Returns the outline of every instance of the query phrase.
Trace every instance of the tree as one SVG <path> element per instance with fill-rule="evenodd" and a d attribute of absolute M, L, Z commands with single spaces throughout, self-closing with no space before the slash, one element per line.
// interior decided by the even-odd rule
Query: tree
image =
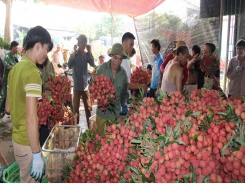
<path fill-rule="evenodd" d="M 6 6 L 6 14 L 5 23 L 4 36 L 5 40 L 7 40 L 9 42 L 13 41 L 12 40 L 13 31 L 12 18 L 12 6 L 13 0 L 1 0 Z"/>
<path fill-rule="evenodd" d="M 13 31 L 12 16 L 12 6 L 13 0 L 1 0 L 6 6 L 5 26 L 4 33 L 4 37 L 6 41 L 10 42 L 12 41 Z M 34 0 L 35 3 L 40 2 L 40 0 Z M 23 0 L 21 1 L 27 2 L 27 0 Z"/>
<path fill-rule="evenodd" d="M 107 14 L 103 16 L 100 22 L 95 25 L 96 33 L 96 39 L 99 39 L 100 36 L 107 36 L 111 35 L 112 23 L 112 16 L 109 14 Z M 121 17 L 117 15 L 113 15 L 114 21 L 113 31 L 115 36 L 121 37 L 123 33 L 123 21 Z"/>

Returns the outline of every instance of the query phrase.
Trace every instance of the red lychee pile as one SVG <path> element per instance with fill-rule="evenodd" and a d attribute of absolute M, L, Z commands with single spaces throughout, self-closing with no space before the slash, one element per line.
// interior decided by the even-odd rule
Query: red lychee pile
<path fill-rule="evenodd" d="M 64 113 L 63 109 L 66 103 L 70 102 L 71 83 L 69 79 L 67 77 L 63 76 L 58 76 L 56 77 L 50 77 L 48 83 L 51 90 L 51 95 L 49 96 L 45 94 L 47 93 L 43 93 L 43 97 L 41 101 L 38 102 L 38 110 L 39 124 L 42 125 L 42 124 L 46 126 L 48 117 L 50 117 L 50 121 L 49 128 L 52 129 L 55 124 L 60 124 L 59 122 L 63 120 Z"/>
<path fill-rule="evenodd" d="M 137 109 L 131 112 L 126 120 L 118 125 L 107 126 L 104 137 L 96 135 L 92 140 L 80 144 L 77 150 L 77 160 L 72 164 L 73 170 L 70 174 L 70 182 L 138 182 L 142 183 L 147 182 L 159 182 L 163 183 L 168 182 L 209 182 L 213 183 L 218 182 L 245 182 L 245 147 L 244 138 L 245 132 L 244 119 L 242 115 L 245 111 L 245 103 L 242 99 L 230 100 L 222 99 L 217 91 L 201 89 L 194 91 L 189 100 L 179 92 L 172 93 L 156 100 L 152 98 L 145 98 L 133 108 Z"/>
<path fill-rule="evenodd" d="M 136 84 L 146 84 L 146 85 L 150 83 L 150 79 L 147 72 L 142 69 L 142 67 L 136 67 L 136 69 L 132 72 L 131 77 L 131 83 Z"/>
<path fill-rule="evenodd" d="M 42 99 L 38 101 L 38 113 L 37 111 L 39 120 L 39 126 L 44 125 L 48 124 L 47 123 L 47 119 L 48 117 L 51 113 L 53 108 L 46 94 L 47 93 L 43 93 L 42 95 Z"/>
<path fill-rule="evenodd" d="M 57 76 L 55 77 L 50 77 L 49 79 L 49 83 L 51 91 L 51 96 L 55 105 L 55 107 L 60 108 L 62 108 L 66 102 L 70 102 L 71 86 L 71 81 L 65 76 Z"/>
<path fill-rule="evenodd" d="M 96 183 L 101 182 L 103 183 L 108 182 L 118 182 L 123 174 L 129 183 L 130 175 L 127 170 L 127 156 L 131 146 L 130 142 L 136 134 L 136 133 L 129 129 L 129 126 L 125 127 L 122 122 L 120 125 L 115 125 L 107 126 L 106 134 L 102 137 L 98 135 L 94 136 L 86 142 L 80 144 L 76 151 L 77 155 L 76 160 L 71 164 L 74 169 L 70 174 L 69 182 L 81 183 L 90 182 Z M 92 133 L 88 130 L 84 133 L 84 137 L 88 138 L 88 135 Z"/>
<path fill-rule="evenodd" d="M 99 108 L 103 111 L 105 111 L 107 107 L 111 104 L 113 104 L 113 102 L 115 98 L 115 92 L 116 94 L 115 88 L 113 84 L 109 78 L 102 74 L 100 74 L 93 79 L 92 82 L 89 87 L 89 90 L 91 94 L 91 99 L 92 101 L 97 100 L 97 102 L 98 108 Z"/>

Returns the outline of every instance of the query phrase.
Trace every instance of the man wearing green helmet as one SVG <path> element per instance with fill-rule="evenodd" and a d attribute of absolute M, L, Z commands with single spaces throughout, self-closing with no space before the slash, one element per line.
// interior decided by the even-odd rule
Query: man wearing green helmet
<path fill-rule="evenodd" d="M 121 105 L 125 103 L 127 100 L 129 96 L 127 87 L 128 85 L 128 80 L 126 72 L 121 66 L 122 60 L 126 58 L 127 58 L 123 45 L 119 43 L 115 43 L 117 44 L 114 44 L 110 53 L 110 55 L 111 59 L 107 62 L 106 62 L 99 67 L 96 72 L 95 77 L 101 74 L 105 75 L 106 77 L 110 78 L 110 79 L 114 85 L 116 91 L 115 106 L 114 110 L 115 112 L 110 111 L 107 109 L 104 111 L 100 110 L 102 109 L 97 108 L 96 113 L 96 133 L 101 134 L 99 135 L 103 134 L 104 127 L 107 121 L 109 120 L 113 120 L 120 117 L 120 115 Z"/>

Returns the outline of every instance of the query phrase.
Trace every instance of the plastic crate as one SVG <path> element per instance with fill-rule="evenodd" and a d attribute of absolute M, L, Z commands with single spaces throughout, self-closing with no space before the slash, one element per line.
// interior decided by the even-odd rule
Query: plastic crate
<path fill-rule="evenodd" d="M 3 175 L 3 182 L 6 183 L 20 183 L 19 171 L 20 171 L 19 167 L 17 163 L 18 162 L 14 162 L 14 163 L 10 165 L 7 169 L 4 170 Z M 48 176 L 46 176 L 42 181 L 42 183 L 48 183 Z"/>
<path fill-rule="evenodd" d="M 61 179 L 61 175 L 62 175 L 61 171 L 66 163 L 72 161 L 75 155 L 75 148 L 78 146 L 79 142 L 79 138 L 81 134 L 81 130 L 82 130 L 80 126 L 64 125 L 57 125 L 53 127 L 53 128 L 44 144 L 42 148 L 43 155 L 48 159 L 47 171 L 49 180 L 49 182 L 53 183 L 58 182 L 58 183 L 62 182 Z"/>

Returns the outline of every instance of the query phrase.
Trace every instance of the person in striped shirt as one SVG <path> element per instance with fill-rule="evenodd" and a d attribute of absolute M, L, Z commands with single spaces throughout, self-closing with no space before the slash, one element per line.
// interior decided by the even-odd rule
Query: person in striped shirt
<path fill-rule="evenodd" d="M 26 46 L 25 48 L 26 52 L 25 56 L 22 57 L 20 62 L 11 70 L 8 77 L 7 96 L 5 111 L 11 114 L 11 117 L 13 125 L 13 129 L 12 138 L 16 162 L 17 162 L 20 169 L 20 178 L 21 182 L 28 183 L 40 182 L 43 177 L 44 179 L 45 167 L 45 163 L 41 151 L 39 140 L 39 134 L 37 112 L 37 105 L 38 101 L 42 96 L 42 82 L 39 70 L 35 64 L 43 64 L 47 58 L 47 54 L 51 45 L 51 37 L 47 30 L 40 26 L 36 26 L 28 31 L 25 42 Z"/>

